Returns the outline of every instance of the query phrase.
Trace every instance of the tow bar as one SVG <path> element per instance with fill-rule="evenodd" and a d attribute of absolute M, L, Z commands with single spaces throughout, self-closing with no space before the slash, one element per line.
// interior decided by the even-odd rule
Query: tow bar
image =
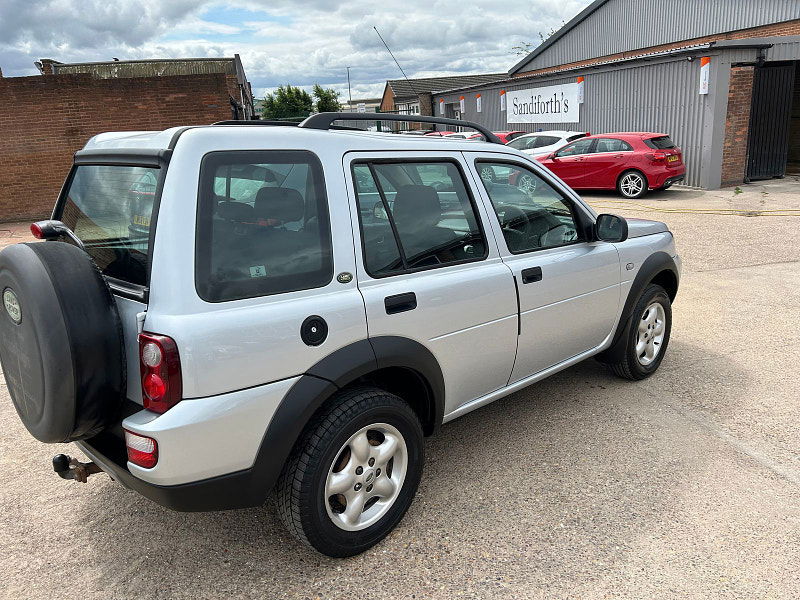
<path fill-rule="evenodd" d="M 93 462 L 82 463 L 76 459 L 64 454 L 59 454 L 53 457 L 52 462 L 54 471 L 63 479 L 72 479 L 82 483 L 86 483 L 89 476 L 96 473 L 102 472 L 101 468 Z"/>

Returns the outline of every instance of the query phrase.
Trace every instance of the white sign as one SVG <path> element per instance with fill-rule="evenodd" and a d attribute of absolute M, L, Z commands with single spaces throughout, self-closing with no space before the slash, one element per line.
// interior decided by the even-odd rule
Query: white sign
<path fill-rule="evenodd" d="M 357 104 L 357 112 L 360 113 L 365 113 L 366 111 L 366 104 L 364 103 L 361 103 Z"/>
<path fill-rule="evenodd" d="M 500 110 L 502 111 L 506 111 L 507 107 L 506 106 L 506 95 L 507 95 L 505 90 L 501 90 L 500 93 Z"/>
<path fill-rule="evenodd" d="M 482 105 L 481 94 L 477 94 L 476 97 L 476 110 L 478 113 L 482 112 Z"/>
<path fill-rule="evenodd" d="M 465 98 L 466 97 L 462 96 L 459 99 L 459 109 L 461 113 L 464 113 L 466 109 L 465 108 Z"/>
<path fill-rule="evenodd" d="M 575 123 L 579 121 L 578 83 L 510 91 L 507 92 L 507 123 Z"/>
<path fill-rule="evenodd" d="M 584 101 L 584 77 L 580 75 L 577 79 L 578 91 L 578 103 L 583 105 Z"/>
<path fill-rule="evenodd" d="M 440 115 L 444 115 L 445 113 L 445 106 L 444 99 L 440 99 L 439 102 L 439 113 Z"/>
<path fill-rule="evenodd" d="M 700 64 L 700 75 L 699 94 L 705 95 L 709 93 L 710 70 L 710 57 L 701 57 Z"/>

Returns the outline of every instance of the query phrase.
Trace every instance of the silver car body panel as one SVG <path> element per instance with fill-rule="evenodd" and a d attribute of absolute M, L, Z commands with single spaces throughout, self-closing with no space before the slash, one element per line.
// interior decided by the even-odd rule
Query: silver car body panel
<path fill-rule="evenodd" d="M 477 156 L 519 161 L 553 183 L 592 220 L 597 214 L 547 169 L 518 150 L 484 142 L 424 139 L 392 134 L 312 130 L 289 127 L 228 126 L 186 128 L 175 144 L 163 186 L 152 252 L 149 304 L 118 298 L 128 359 L 128 398 L 141 403 L 137 333 L 141 314 L 145 312 L 142 329 L 172 337 L 180 350 L 184 400 L 161 416 L 144 410 L 125 418 L 123 427 L 158 440 L 160 461 L 152 470 L 127 463 L 132 474 L 153 484 L 176 485 L 248 468 L 254 462 L 260 444 L 278 405 L 299 376 L 334 351 L 373 336 L 407 336 L 426 346 L 438 361 L 445 379 L 445 422 L 606 349 L 610 345 L 624 302 L 642 262 L 655 251 L 666 251 L 677 260 L 672 235 L 654 224 L 632 220 L 630 239 L 617 245 L 593 241 L 514 256 L 508 251 L 496 216 L 473 164 Z M 204 302 L 195 289 L 195 237 L 200 163 L 207 152 L 271 149 L 307 150 L 317 155 L 322 165 L 330 214 L 334 263 L 333 281 L 318 289 L 217 303 Z M 373 158 L 444 158 L 456 161 L 465 173 L 489 245 L 485 260 L 376 279 L 367 274 L 360 246 L 359 218 L 349 166 L 353 160 Z M 168 148 L 179 128 L 162 132 L 111 133 L 95 136 L 86 148 L 107 149 Z M 323 316 L 329 325 L 329 337 L 321 346 L 309 346 L 300 341 L 299 324 L 311 314 Z M 387 316 L 384 298 L 411 291 L 417 295 L 418 309 Z M 542 282 L 519 286 L 522 318 L 518 317 L 515 279 L 523 268 L 542 266 Z M 354 273 L 352 281 L 338 282 L 337 273 Z"/>

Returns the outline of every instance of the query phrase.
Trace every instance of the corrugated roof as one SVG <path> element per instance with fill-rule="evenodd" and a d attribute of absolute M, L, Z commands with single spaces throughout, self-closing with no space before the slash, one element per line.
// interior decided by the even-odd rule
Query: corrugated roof
<path fill-rule="evenodd" d="M 406 79 L 388 80 L 387 83 L 391 88 L 396 98 L 415 97 L 419 94 L 428 92 L 432 93 L 460 87 L 490 83 L 508 77 L 507 73 L 493 73 L 495 74 L 462 75 L 404 80 Z"/>
<path fill-rule="evenodd" d="M 52 62 L 53 74 L 70 74 L 87 73 L 99 78 L 123 78 L 220 73 L 235 75 L 236 71 L 235 58 L 189 58 L 185 59 L 163 59 L 95 62 L 85 63 L 64 63 Z"/>
<path fill-rule="evenodd" d="M 609 0 L 594 0 L 594 1 L 536 48 L 517 63 L 509 69 L 508 75 L 512 75 L 520 70 L 521 67 L 546 50 L 576 26 L 587 18 Z"/>

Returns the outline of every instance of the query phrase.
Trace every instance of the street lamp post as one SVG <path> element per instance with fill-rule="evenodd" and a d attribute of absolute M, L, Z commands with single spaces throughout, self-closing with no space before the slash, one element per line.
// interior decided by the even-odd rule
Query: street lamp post
<path fill-rule="evenodd" d="M 351 113 L 352 111 L 352 97 L 351 93 L 350 76 L 350 65 L 345 68 L 347 69 L 348 91 L 348 108 Z"/>

